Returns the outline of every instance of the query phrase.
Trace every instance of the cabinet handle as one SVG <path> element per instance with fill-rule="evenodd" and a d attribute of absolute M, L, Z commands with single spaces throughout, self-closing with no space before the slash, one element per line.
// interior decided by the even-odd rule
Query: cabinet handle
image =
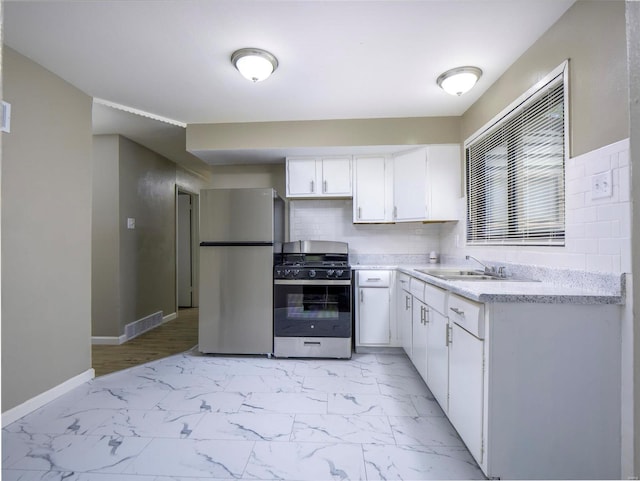
<path fill-rule="evenodd" d="M 323 191 L 325 194 L 328 190 L 328 186 L 327 188 L 328 185 L 326 180 L 324 180 L 323 183 Z"/>
<path fill-rule="evenodd" d="M 311 193 L 314 193 L 315 191 L 315 183 L 312 179 L 311 183 L 310 181 Z"/>
<path fill-rule="evenodd" d="M 405 296 L 405 309 L 407 310 L 411 308 L 410 304 L 411 298 L 409 296 Z"/>
<path fill-rule="evenodd" d="M 382 279 L 379 277 L 375 277 L 377 278 L 367 278 L 367 281 L 379 281 Z"/>
<path fill-rule="evenodd" d="M 397 206 L 394 206 L 393 212 L 393 216 L 395 220 L 397 217 Z"/>
<path fill-rule="evenodd" d="M 429 319 L 430 309 L 425 307 L 425 325 L 430 322 Z"/>
<path fill-rule="evenodd" d="M 452 327 L 448 325 L 447 325 L 446 329 L 446 333 L 445 346 L 447 346 L 448 347 L 451 343 L 452 345 L 452 331 L 451 333 Z"/>
<path fill-rule="evenodd" d="M 361 207 L 358 207 L 358 219 L 361 219 L 362 215 L 361 217 Z"/>
<path fill-rule="evenodd" d="M 452 307 L 449 309 L 454 312 L 456 314 L 460 316 L 464 317 L 465 315 L 464 311 L 462 311 L 456 308 Z"/>
<path fill-rule="evenodd" d="M 360 302 L 363 303 L 363 291 L 364 290 L 360 289 Z"/>

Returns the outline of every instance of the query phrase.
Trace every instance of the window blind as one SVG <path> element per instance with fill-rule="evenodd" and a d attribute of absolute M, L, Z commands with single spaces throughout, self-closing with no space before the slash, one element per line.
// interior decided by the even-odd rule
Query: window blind
<path fill-rule="evenodd" d="M 566 88 L 563 72 L 538 90 L 469 143 L 466 147 L 467 244 L 502 245 L 564 245 L 565 235 L 565 182 L 564 177 L 565 153 L 565 94 Z"/>

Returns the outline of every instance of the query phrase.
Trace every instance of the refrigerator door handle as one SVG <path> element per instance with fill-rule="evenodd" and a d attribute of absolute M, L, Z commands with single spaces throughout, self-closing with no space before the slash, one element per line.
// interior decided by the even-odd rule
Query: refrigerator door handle
<path fill-rule="evenodd" d="M 232 247 L 236 246 L 239 247 L 270 246 L 274 246 L 274 242 L 270 241 L 239 241 L 235 242 L 231 241 L 204 241 L 199 243 L 201 247 L 221 247 L 219 246 L 228 247 Z"/>

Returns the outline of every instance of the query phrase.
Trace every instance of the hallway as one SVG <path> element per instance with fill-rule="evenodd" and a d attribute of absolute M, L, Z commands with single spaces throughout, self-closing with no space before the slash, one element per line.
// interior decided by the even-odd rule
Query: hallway
<path fill-rule="evenodd" d="M 92 345 L 92 366 L 95 370 L 95 375 L 100 376 L 132 367 L 190 350 L 198 344 L 198 308 L 188 308 L 179 310 L 177 318 L 161 325 L 121 345 Z"/>

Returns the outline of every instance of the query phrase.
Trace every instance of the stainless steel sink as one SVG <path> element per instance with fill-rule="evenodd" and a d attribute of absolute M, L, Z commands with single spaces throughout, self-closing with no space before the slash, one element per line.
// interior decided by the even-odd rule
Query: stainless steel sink
<path fill-rule="evenodd" d="M 464 281 L 483 281 L 506 282 L 539 282 L 536 280 L 512 276 L 504 277 L 500 277 L 496 275 L 491 275 L 479 270 L 449 269 L 417 269 L 417 271 L 435 277 L 445 280 L 449 280 L 453 281 L 457 280 Z"/>

